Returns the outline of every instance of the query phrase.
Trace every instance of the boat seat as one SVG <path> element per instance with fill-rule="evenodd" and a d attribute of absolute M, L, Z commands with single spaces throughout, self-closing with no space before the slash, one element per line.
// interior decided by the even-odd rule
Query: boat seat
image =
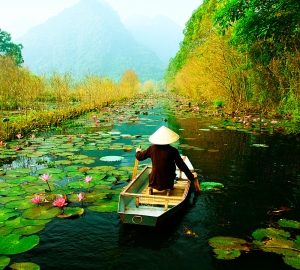
<path fill-rule="evenodd" d="M 169 196 L 170 194 L 170 189 L 165 189 L 167 190 L 161 190 L 161 192 L 166 192 L 166 196 Z M 151 187 L 148 188 L 149 194 L 149 195 L 153 195 L 153 188 Z"/>

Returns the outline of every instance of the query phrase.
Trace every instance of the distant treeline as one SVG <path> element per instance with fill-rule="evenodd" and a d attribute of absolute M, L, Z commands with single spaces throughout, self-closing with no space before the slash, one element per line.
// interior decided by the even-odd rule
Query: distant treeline
<path fill-rule="evenodd" d="M 266 112 L 270 114 L 284 117 L 296 122 L 300 121 L 299 109 L 300 105 L 300 24 L 300 1 L 288 0 L 204 0 L 203 4 L 195 11 L 186 25 L 184 32 L 184 39 L 180 45 L 180 49 L 174 58 L 170 60 L 165 77 L 168 90 L 178 94 L 202 100 L 212 101 L 219 105 L 225 105 L 233 111 L 240 110 Z"/>

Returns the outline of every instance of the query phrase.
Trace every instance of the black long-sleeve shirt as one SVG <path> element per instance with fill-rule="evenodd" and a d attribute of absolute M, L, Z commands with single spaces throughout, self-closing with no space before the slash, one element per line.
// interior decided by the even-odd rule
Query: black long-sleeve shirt
<path fill-rule="evenodd" d="M 152 145 L 144 151 L 138 151 L 136 154 L 136 158 L 141 161 L 151 157 L 152 163 L 152 171 L 149 176 L 149 186 L 158 190 L 173 189 L 175 177 L 176 177 L 176 165 L 180 170 L 184 172 L 189 180 L 194 180 L 194 176 L 184 162 L 179 153 L 177 149 L 169 145 Z"/>

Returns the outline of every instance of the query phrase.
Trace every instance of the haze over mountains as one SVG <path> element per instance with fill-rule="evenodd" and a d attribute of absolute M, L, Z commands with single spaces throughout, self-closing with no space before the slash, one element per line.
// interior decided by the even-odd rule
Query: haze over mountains
<path fill-rule="evenodd" d="M 165 17 L 153 19 L 152 24 L 146 24 L 144 30 L 140 22 L 138 27 L 133 21 L 127 23 L 127 28 L 132 30 L 133 35 L 127 30 L 117 14 L 105 1 L 97 0 L 82 0 L 82 1 L 51 18 L 44 23 L 32 28 L 24 35 L 13 42 L 24 44 L 22 52 L 26 66 L 33 72 L 37 74 L 52 74 L 54 70 L 60 73 L 70 72 L 76 78 L 81 78 L 89 73 L 101 76 L 107 76 L 115 80 L 119 80 L 124 72 L 129 69 L 135 70 L 141 81 L 150 80 L 162 80 L 168 59 L 176 53 L 182 30 L 173 22 Z M 169 40 L 163 38 L 169 33 L 174 41 L 171 45 Z M 177 30 L 180 35 L 176 35 Z"/>

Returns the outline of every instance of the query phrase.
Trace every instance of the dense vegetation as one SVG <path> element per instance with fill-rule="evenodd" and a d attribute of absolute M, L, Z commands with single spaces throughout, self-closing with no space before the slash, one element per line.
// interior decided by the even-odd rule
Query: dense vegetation
<path fill-rule="evenodd" d="M 203 101 L 212 101 L 219 106 L 225 106 L 232 112 L 243 110 L 247 112 L 260 112 L 287 119 L 295 123 L 299 123 L 300 89 L 299 79 L 300 71 L 300 12 L 300 2 L 289 0 L 205 0 L 201 6 L 195 11 L 186 25 L 184 39 L 177 54 L 170 62 L 165 77 L 168 89 L 181 95 L 185 95 Z"/>
<path fill-rule="evenodd" d="M 54 72 L 50 77 L 43 77 L 34 75 L 27 69 L 21 66 L 17 66 L 14 59 L 6 53 L 0 56 L 0 114 L 2 121 L 0 128 L 0 141 L 16 139 L 16 135 L 20 133 L 25 134 L 35 129 L 47 126 L 56 126 L 66 119 L 73 118 L 89 111 L 95 110 L 99 110 L 110 102 L 133 97 L 141 87 L 136 71 L 130 70 L 125 71 L 119 83 L 116 83 L 108 78 L 92 75 L 88 75 L 80 81 L 75 81 L 70 74 L 59 75 Z M 153 85 L 150 80 L 144 85 L 149 90 Z"/>

